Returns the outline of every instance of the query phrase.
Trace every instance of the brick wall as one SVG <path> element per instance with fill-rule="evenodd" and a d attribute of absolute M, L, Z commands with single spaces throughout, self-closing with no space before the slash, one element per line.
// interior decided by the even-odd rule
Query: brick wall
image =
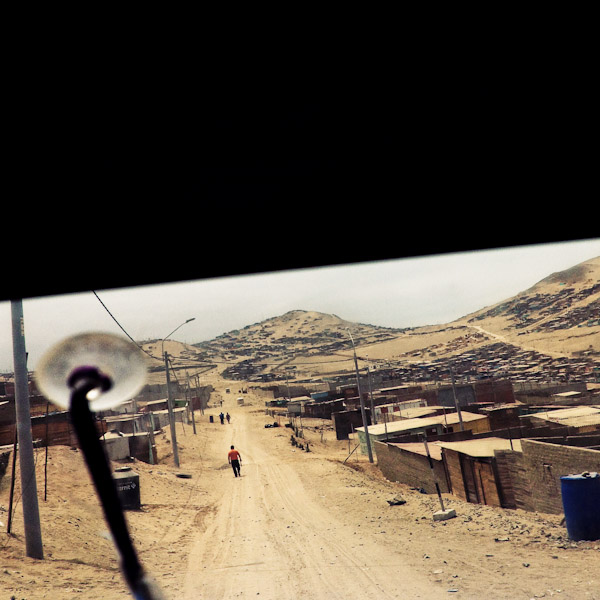
<path fill-rule="evenodd" d="M 432 458 L 434 466 L 435 480 L 433 477 L 427 456 L 406 451 L 395 446 L 376 441 L 375 446 L 378 467 L 386 478 L 391 481 L 396 481 L 414 487 L 423 488 L 428 493 L 436 493 L 435 482 L 437 481 L 442 492 L 449 492 L 443 462 Z"/>
<path fill-rule="evenodd" d="M 552 444 L 530 440 L 521 440 L 523 452 L 520 459 L 514 459 L 511 469 L 516 506 L 527 510 L 558 514 L 563 512 L 560 477 L 585 471 L 600 472 L 600 451 L 570 446 Z"/>

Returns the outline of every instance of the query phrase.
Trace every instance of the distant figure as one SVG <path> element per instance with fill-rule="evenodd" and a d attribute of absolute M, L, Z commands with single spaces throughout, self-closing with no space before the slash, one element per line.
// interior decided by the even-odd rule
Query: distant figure
<path fill-rule="evenodd" d="M 224 414 L 221 412 L 219 415 L 220 420 L 221 424 L 224 424 Z"/>
<path fill-rule="evenodd" d="M 226 417 L 228 423 L 229 425 L 230 421 L 231 417 L 229 413 L 228 414 L 227 412 Z"/>
<path fill-rule="evenodd" d="M 235 477 L 241 476 L 240 467 L 241 469 L 241 456 L 239 452 L 235 450 L 233 444 L 228 454 L 228 460 L 232 467 L 234 472 Z"/>

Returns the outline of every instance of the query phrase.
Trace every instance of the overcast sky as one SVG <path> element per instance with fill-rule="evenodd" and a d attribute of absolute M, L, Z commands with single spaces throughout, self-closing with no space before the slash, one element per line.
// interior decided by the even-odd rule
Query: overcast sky
<path fill-rule="evenodd" d="M 104 291 L 96 290 L 102 304 L 93 292 L 23 300 L 26 347 L 29 354 L 29 368 L 34 370 L 37 362 L 48 347 L 68 336 L 85 331 L 102 331 L 124 334 L 107 309 L 134 340 L 162 339 L 188 318 L 196 318 L 178 330 L 171 338 L 188 343 L 196 343 L 295 309 L 332 313 L 351 321 L 397 328 L 445 323 L 510 297 L 530 287 L 545 277 L 600 255 L 600 238 L 592 240 L 511 248 L 309 269 Z M 0 306 L 0 372 L 13 371 L 11 316 L 10 302 L 2 302 Z"/>

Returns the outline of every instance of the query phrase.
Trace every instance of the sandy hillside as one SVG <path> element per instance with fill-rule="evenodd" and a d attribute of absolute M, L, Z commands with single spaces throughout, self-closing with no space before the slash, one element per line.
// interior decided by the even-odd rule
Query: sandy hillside
<path fill-rule="evenodd" d="M 590 327 L 585 316 L 595 314 L 594 322 L 599 322 L 600 296 L 600 256 L 566 270 L 552 274 L 515 297 L 486 308 L 460 319 L 455 323 L 477 328 L 493 334 L 510 343 L 552 355 L 571 356 L 575 353 L 591 349 L 600 353 L 600 324 Z M 572 326 L 553 330 L 547 326 L 552 320 L 561 318 L 568 319 L 569 315 L 577 315 L 580 310 L 581 317 L 573 319 Z M 531 323 L 527 324 L 524 318 L 528 318 Z"/>
<path fill-rule="evenodd" d="M 168 597 L 187 600 L 241 598 L 326 600 L 338 598 L 432 599 L 452 597 L 474 599 L 521 599 L 554 597 L 574 600 L 600 598 L 599 542 L 569 543 L 559 517 L 464 503 L 449 495 L 443 495 L 446 507 L 455 508 L 459 517 L 442 523 L 433 522 L 432 513 L 439 508 L 438 498 L 383 479 L 374 465 L 355 451 L 344 465 L 354 442 L 337 442 L 325 421 L 303 419 L 305 438 L 312 452 L 301 451 L 290 444 L 291 429 L 263 427 L 274 420 L 265 417 L 262 400 L 247 393 L 245 407 L 237 407 L 237 383 L 212 379 L 232 418 L 231 425 L 209 424 L 208 414 L 217 414 L 217 408 L 199 417 L 196 436 L 190 426 L 177 426 L 181 468 L 176 470 L 168 453 L 168 431 L 158 437 L 161 465 L 130 464 L 140 477 L 142 510 L 127 512 L 127 519 L 141 559 Z M 0 597 L 24 599 L 75 599 L 108 600 L 128 598 L 106 527 L 80 453 L 65 447 L 49 448 L 47 498 L 44 502 L 44 450 L 37 450 L 38 485 L 45 557 L 42 561 L 25 558 L 21 506 L 18 502 L 14 518 L 14 536 L 1 534 Z M 239 449 L 243 457 L 242 478 L 235 479 L 225 457 L 231 443 Z M 6 477 L 0 489 L 0 520 L 5 523 L 9 492 Z M 403 506 L 390 506 L 387 501 L 397 496 L 407 500 Z"/>
<path fill-rule="evenodd" d="M 176 358 L 177 366 L 204 373 L 212 364 L 222 371 L 250 362 L 260 366 L 259 372 L 300 378 L 326 376 L 342 373 L 351 373 L 354 367 L 350 330 L 356 345 L 361 368 L 365 367 L 367 358 L 381 366 L 406 362 L 426 362 L 440 356 L 449 356 L 470 352 L 488 344 L 500 342 L 516 346 L 527 351 L 533 350 L 555 357 L 573 357 L 583 352 L 600 352 L 600 258 L 595 258 L 565 271 L 551 275 L 522 293 L 447 324 L 406 329 L 393 329 L 349 322 L 337 316 L 310 311 L 296 310 L 229 332 L 210 341 L 194 346 L 169 341 L 165 342 L 165 349 Z M 162 355 L 158 343 L 144 344 L 144 348 L 156 357 Z M 160 361 L 149 359 L 156 372 L 160 371 Z M 150 375 L 160 383 L 160 376 Z"/>

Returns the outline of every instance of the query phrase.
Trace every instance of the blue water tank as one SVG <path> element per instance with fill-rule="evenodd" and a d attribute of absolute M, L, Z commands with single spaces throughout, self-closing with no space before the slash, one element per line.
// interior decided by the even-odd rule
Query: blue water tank
<path fill-rule="evenodd" d="M 566 525 L 569 538 L 575 541 L 582 540 L 600 540 L 600 473 L 585 473 L 561 477 L 561 489 Z"/>

